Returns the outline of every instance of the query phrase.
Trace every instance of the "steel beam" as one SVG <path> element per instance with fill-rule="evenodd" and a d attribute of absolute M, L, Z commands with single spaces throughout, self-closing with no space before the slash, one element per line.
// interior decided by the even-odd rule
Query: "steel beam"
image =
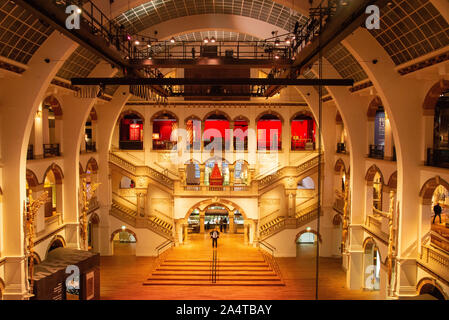
<path fill-rule="evenodd" d="M 265 86 L 273 85 L 280 86 L 353 86 L 355 80 L 351 79 L 305 79 L 255 78 L 213 78 L 209 79 L 203 78 L 72 78 L 71 83 L 74 85 L 149 85 L 169 86 L 188 85 L 242 85 Z"/>
<path fill-rule="evenodd" d="M 132 59 L 130 62 L 132 66 L 140 68 L 144 67 L 153 68 L 211 68 L 215 67 L 238 68 L 259 68 L 263 69 L 280 68 L 288 68 L 292 66 L 292 60 L 288 59 L 281 59 L 277 60 L 273 59 L 246 59 L 244 58 L 240 59 L 226 58 L 222 57 L 212 58 L 202 57 L 204 58 L 188 59 L 181 59 L 167 58 L 169 59 L 157 58 L 136 60 Z"/>

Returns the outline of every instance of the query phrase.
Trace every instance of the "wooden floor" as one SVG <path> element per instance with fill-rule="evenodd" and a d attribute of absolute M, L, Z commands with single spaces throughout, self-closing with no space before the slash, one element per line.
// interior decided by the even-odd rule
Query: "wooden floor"
<path fill-rule="evenodd" d="M 285 286 L 281 287 L 252 287 L 242 286 L 224 287 L 202 286 L 142 286 L 143 282 L 147 279 L 152 269 L 155 258 L 149 257 L 137 257 L 130 255 L 126 255 L 127 249 L 124 244 L 116 256 L 101 258 L 101 299 L 108 299 L 119 300 L 123 299 L 144 300 L 148 299 L 177 300 L 185 300 L 190 299 L 197 300 L 246 299 L 257 300 L 261 299 L 272 300 L 308 300 L 315 299 L 315 250 L 314 245 L 299 245 L 298 250 L 298 256 L 294 258 L 277 258 L 281 270 Z M 338 299 L 349 300 L 378 299 L 378 292 L 355 290 L 349 290 L 345 288 L 345 274 L 342 269 L 340 259 L 320 258 L 319 299 Z M 219 240 L 218 248 L 219 258 L 224 260 L 241 259 L 260 259 L 260 255 L 257 250 L 243 244 L 243 236 L 223 235 Z M 211 246 L 210 239 L 205 235 L 192 235 L 185 245 L 172 249 L 168 256 L 171 259 L 205 259 L 211 256 Z"/>

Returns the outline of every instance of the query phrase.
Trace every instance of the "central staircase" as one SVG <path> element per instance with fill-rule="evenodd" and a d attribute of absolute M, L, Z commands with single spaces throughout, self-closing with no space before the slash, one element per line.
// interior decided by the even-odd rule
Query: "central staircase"
<path fill-rule="evenodd" d="M 219 241 L 218 256 L 216 267 L 216 280 L 212 282 L 212 257 L 213 257 L 209 239 L 200 235 L 195 235 L 194 239 L 192 239 L 190 245 L 173 248 L 157 261 L 150 275 L 143 284 L 146 286 L 284 286 L 285 284 L 282 279 L 278 268 L 273 268 L 273 261 L 269 261 L 268 256 L 259 249 L 249 246 L 243 245 L 242 236 L 234 235 L 223 235 Z"/>

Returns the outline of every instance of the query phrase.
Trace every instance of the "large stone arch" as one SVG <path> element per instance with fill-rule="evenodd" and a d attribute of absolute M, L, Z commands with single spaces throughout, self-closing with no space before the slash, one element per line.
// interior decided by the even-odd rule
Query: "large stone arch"
<path fill-rule="evenodd" d="M 47 257 L 49 252 L 50 252 L 52 247 L 54 246 L 61 247 L 66 247 L 66 242 L 63 236 L 59 235 L 55 235 L 47 247 L 46 253 L 46 257 Z"/>
<path fill-rule="evenodd" d="M 26 171 L 26 180 L 30 188 L 34 188 L 40 185 L 39 181 L 36 175 L 32 170 L 28 169 Z"/>
<path fill-rule="evenodd" d="M 190 208 L 187 212 L 184 218 L 185 219 L 187 219 L 192 213 L 195 209 L 205 210 L 209 206 L 217 204 L 217 205 L 221 205 L 227 208 L 228 211 L 232 211 L 237 210 L 241 213 L 244 219 L 246 220 L 248 219 L 244 209 L 242 209 L 239 205 L 232 201 L 225 199 L 215 198 L 213 199 L 209 199 L 203 200 L 197 203 Z"/>

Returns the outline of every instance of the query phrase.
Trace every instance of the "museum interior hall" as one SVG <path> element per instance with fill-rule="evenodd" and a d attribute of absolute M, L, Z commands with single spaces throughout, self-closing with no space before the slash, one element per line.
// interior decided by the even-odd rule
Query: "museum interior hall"
<path fill-rule="evenodd" d="M 449 0 L 0 0 L 0 300 L 185 300 L 449 300 Z"/>

